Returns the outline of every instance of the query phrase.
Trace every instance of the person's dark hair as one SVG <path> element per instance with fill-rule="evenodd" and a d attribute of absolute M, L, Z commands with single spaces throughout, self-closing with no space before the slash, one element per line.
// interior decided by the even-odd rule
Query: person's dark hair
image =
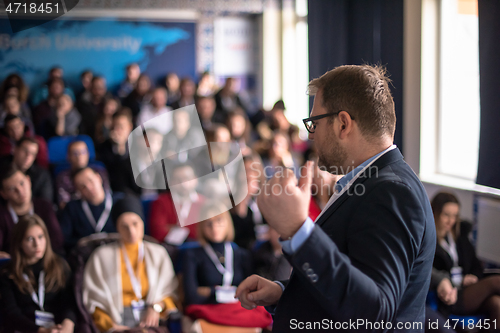
<path fill-rule="evenodd" d="M 29 89 L 20 75 L 16 73 L 12 73 L 7 76 L 2 83 L 0 90 L 0 100 L 4 100 L 6 92 L 12 87 L 16 87 L 19 92 L 19 100 L 22 104 L 28 99 Z"/>
<path fill-rule="evenodd" d="M 12 233 L 12 239 L 10 251 L 11 259 L 7 267 L 10 274 L 9 276 L 14 282 L 20 291 L 26 294 L 30 294 L 32 290 L 32 286 L 37 284 L 32 272 L 25 269 L 28 265 L 27 260 L 22 249 L 22 243 L 28 229 L 34 226 L 38 226 L 42 229 L 46 239 L 46 247 L 44 257 L 42 258 L 45 275 L 45 286 L 47 292 L 54 292 L 64 288 L 66 284 L 66 275 L 65 271 L 69 271 L 69 268 L 65 262 L 54 253 L 51 246 L 50 239 L 45 223 L 37 214 L 32 215 L 27 215 L 20 217 L 18 222 L 14 227 Z M 29 282 L 24 279 L 24 274 L 28 274 Z"/>
<path fill-rule="evenodd" d="M 23 174 L 25 173 L 17 167 L 14 163 L 8 163 L 3 165 L 2 165 L 0 169 L 0 189 L 3 189 L 3 182 L 11 177 L 18 172 L 20 172 Z"/>
<path fill-rule="evenodd" d="M 16 142 L 16 147 L 20 147 L 23 143 L 27 142 L 35 144 L 38 146 L 39 145 L 38 141 L 34 138 L 33 137 L 23 136 L 21 139 Z"/>
<path fill-rule="evenodd" d="M 4 127 L 10 122 L 16 119 L 20 119 L 22 122 L 22 119 L 17 115 L 8 114 L 5 118 L 4 121 Z"/>
<path fill-rule="evenodd" d="M 89 166 L 84 166 L 86 167 L 78 168 L 72 171 L 70 175 L 72 180 L 73 181 L 79 174 L 88 169 L 89 169 L 93 172 L 97 174 L 97 173 L 93 168 Z"/>
<path fill-rule="evenodd" d="M 84 143 L 88 150 L 88 146 L 86 142 L 82 140 L 76 139 L 72 141 L 68 144 L 67 149 L 67 154 L 69 154 L 72 148 L 72 146 L 78 143 Z"/>
<path fill-rule="evenodd" d="M 335 113 L 341 111 L 346 111 L 354 118 L 358 125 L 362 134 L 366 137 L 371 138 L 379 138 L 384 135 L 394 136 L 396 119 L 393 99 L 389 87 L 390 80 L 386 74 L 386 70 L 381 66 L 359 65 L 347 65 L 340 66 L 309 82 L 308 89 L 310 95 L 315 95 L 318 91 L 322 91 L 322 105 L 327 109 L 329 113 Z M 334 118 L 330 118 L 331 123 Z"/>
<path fill-rule="evenodd" d="M 65 87 L 65 83 L 63 79 L 58 77 L 54 77 L 56 78 L 52 78 L 47 82 L 47 86 L 50 88 L 53 84 L 58 83 L 59 83 L 64 87 Z"/>
<path fill-rule="evenodd" d="M 436 224 L 437 224 L 444 207 L 448 203 L 452 203 L 457 204 L 460 208 L 460 203 L 455 195 L 447 192 L 440 192 L 435 195 L 431 201 L 431 206 Z M 458 216 L 457 221 L 455 225 L 452 230 L 452 233 L 455 238 L 459 236 L 460 228 L 460 221 Z"/>
<path fill-rule="evenodd" d="M 89 74 L 92 74 L 93 76 L 93 72 L 90 70 L 83 70 L 85 71 L 81 72 L 80 77 L 80 79 L 83 79 L 83 77 Z"/>
<path fill-rule="evenodd" d="M 91 81 L 91 84 L 94 84 L 96 81 L 101 80 L 105 80 L 105 78 L 104 77 L 100 75 L 96 75 L 95 77 L 94 75 Z"/>
<path fill-rule="evenodd" d="M 120 216 L 125 213 L 131 212 L 137 214 L 142 220 L 144 223 L 144 216 L 143 207 L 141 202 L 139 198 L 134 195 L 130 194 L 126 194 L 123 198 L 114 203 L 111 212 L 111 216 L 115 227 L 117 227 L 117 223 Z"/>
<path fill-rule="evenodd" d="M 118 118 L 119 117 L 126 117 L 129 122 L 133 124 L 133 120 L 132 111 L 127 107 L 121 107 L 113 114 L 112 119 L 114 120 Z"/>
<path fill-rule="evenodd" d="M 62 67 L 57 65 L 52 67 L 51 67 L 49 71 L 49 74 L 51 74 L 55 71 L 58 70 L 62 70 Z"/>
<path fill-rule="evenodd" d="M 273 106 L 272 110 L 274 110 L 279 109 L 284 111 L 286 110 L 285 105 L 283 100 L 278 100 Z"/>

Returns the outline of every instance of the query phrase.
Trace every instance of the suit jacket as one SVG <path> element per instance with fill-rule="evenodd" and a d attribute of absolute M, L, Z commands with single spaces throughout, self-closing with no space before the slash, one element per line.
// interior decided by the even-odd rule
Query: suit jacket
<path fill-rule="evenodd" d="M 345 326 L 342 331 L 366 332 L 370 331 L 385 332 L 389 331 L 424 332 L 425 299 L 428 290 L 436 241 L 434 221 L 428 197 L 420 181 L 404 160 L 398 148 L 385 153 L 361 174 L 348 190 L 333 203 L 317 221 L 311 234 L 298 250 L 287 258 L 294 268 L 294 272 L 277 306 L 273 331 L 280 332 L 294 331 L 301 328 L 299 322 L 317 322 L 322 325 L 310 326 L 313 331 L 335 331 L 335 323 Z M 420 322 L 421 326 L 414 329 L 396 329 L 396 323 Z M 359 322 L 360 326 L 351 326 L 358 320 L 372 322 L 372 326 Z M 383 322 L 385 329 L 374 329 Z M 388 328 L 387 322 L 392 323 L 392 329 Z"/>
<path fill-rule="evenodd" d="M 459 266 L 462 267 L 462 272 L 463 276 L 470 274 L 474 275 L 480 278 L 483 276 L 483 270 L 482 265 L 476 255 L 475 250 L 468 237 L 470 229 L 470 224 L 462 222 L 461 225 L 461 231 L 459 236 L 456 241 L 455 240 L 459 262 Z M 446 272 L 450 274 L 453 267 L 453 261 L 449 254 L 437 243 L 433 267 L 434 266 L 437 270 Z"/>

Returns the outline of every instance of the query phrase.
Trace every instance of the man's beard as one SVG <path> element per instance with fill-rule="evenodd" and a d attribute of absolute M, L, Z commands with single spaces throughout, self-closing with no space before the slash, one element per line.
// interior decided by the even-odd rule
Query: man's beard
<path fill-rule="evenodd" d="M 318 155 L 318 165 L 320 169 L 328 172 L 335 175 L 341 175 L 345 174 L 344 169 L 344 164 L 347 159 L 347 152 L 336 140 L 332 138 L 332 139 L 326 141 L 331 145 L 325 150 L 327 151 L 318 149 L 317 153 Z"/>

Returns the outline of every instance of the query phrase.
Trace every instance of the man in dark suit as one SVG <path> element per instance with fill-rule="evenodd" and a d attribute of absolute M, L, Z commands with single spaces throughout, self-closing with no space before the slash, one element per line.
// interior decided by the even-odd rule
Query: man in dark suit
<path fill-rule="evenodd" d="M 392 144 L 396 121 L 393 102 L 384 71 L 380 68 L 364 65 L 339 67 L 308 83 L 310 92 L 316 95 L 310 118 L 304 121 L 318 152 L 320 167 L 332 173 L 346 175 L 336 183 L 334 194 L 314 223 L 308 217 L 312 168 L 312 162 L 307 163 L 297 186 L 293 172 L 289 171 L 274 176 L 262 189 L 258 199 L 259 208 L 268 222 L 281 236 L 284 253 L 295 270 L 287 283 L 273 282 L 254 275 L 240 284 L 236 294 L 245 308 L 251 309 L 258 305 L 277 305 L 272 332 L 284 332 L 300 330 L 323 331 L 388 332 L 423 332 L 425 324 L 425 300 L 428 289 L 436 241 L 434 221 L 428 198 L 422 185 L 397 148 Z"/>

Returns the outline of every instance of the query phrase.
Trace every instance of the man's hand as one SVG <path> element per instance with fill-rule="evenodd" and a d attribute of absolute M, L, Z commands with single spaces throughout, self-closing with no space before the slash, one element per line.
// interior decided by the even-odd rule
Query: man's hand
<path fill-rule="evenodd" d="M 438 297 L 447 305 L 452 305 L 456 303 L 457 299 L 457 288 L 453 288 L 451 281 L 446 278 L 442 280 L 438 286 L 437 291 Z"/>
<path fill-rule="evenodd" d="M 478 277 L 474 275 L 471 274 L 467 274 L 463 279 L 462 285 L 465 287 L 476 283 L 478 282 Z"/>
<path fill-rule="evenodd" d="M 252 275 L 243 281 L 238 287 L 234 296 L 240 300 L 242 307 L 250 310 L 256 308 L 256 306 L 266 306 L 276 304 L 279 300 L 282 294 L 282 288 L 278 284 L 257 275 Z"/>
<path fill-rule="evenodd" d="M 276 230 L 284 240 L 291 237 L 298 231 L 308 216 L 309 205 L 311 194 L 311 186 L 313 170 L 313 161 L 308 161 L 305 168 L 301 168 L 301 177 L 297 185 L 296 178 L 292 170 L 285 169 L 283 173 L 277 174 L 273 177 L 262 187 L 261 192 L 257 199 L 258 206 L 262 214 L 270 226 Z"/>
<path fill-rule="evenodd" d="M 0 259 L 6 259 L 10 258 L 10 254 L 9 254 L 6 252 L 0 251 Z"/>
<path fill-rule="evenodd" d="M 155 311 L 152 307 L 148 307 L 146 313 L 146 314 L 139 325 L 139 327 L 158 327 L 159 323 L 159 313 Z"/>

